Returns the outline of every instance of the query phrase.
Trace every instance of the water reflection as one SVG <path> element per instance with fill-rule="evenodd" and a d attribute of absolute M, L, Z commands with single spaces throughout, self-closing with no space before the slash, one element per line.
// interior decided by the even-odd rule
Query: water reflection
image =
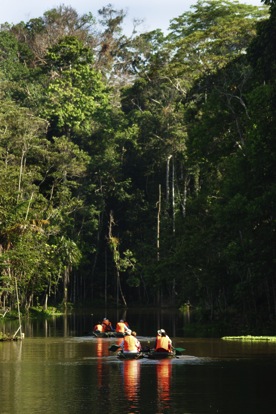
<path fill-rule="evenodd" d="M 99 360 L 102 361 L 102 359 L 101 358 L 109 356 L 109 349 L 108 349 L 110 344 L 109 342 L 102 338 L 97 338 L 96 347 L 96 356 L 100 358 Z"/>
<path fill-rule="evenodd" d="M 156 365 L 157 385 L 157 389 L 159 408 L 158 406 L 159 412 L 163 412 L 161 411 L 170 407 L 170 399 L 171 401 L 170 392 L 171 385 L 172 369 L 171 360 L 167 359 L 163 359 L 165 360 L 160 360 Z"/>
<path fill-rule="evenodd" d="M 106 351 L 108 354 L 108 350 L 107 346 L 108 344 L 107 342 L 103 342 L 103 339 L 102 338 L 98 338 L 97 341 L 96 348 L 97 364 L 97 378 L 98 380 L 97 387 L 99 390 L 102 389 L 103 385 L 104 372 L 102 371 L 104 370 L 103 363 L 103 356 L 106 355 Z"/>
<path fill-rule="evenodd" d="M 130 401 L 137 401 L 140 387 L 140 372 L 141 368 L 140 361 L 134 360 L 125 360 L 127 361 L 123 361 L 122 365 L 123 381 L 124 391 L 126 398 Z"/>
<path fill-rule="evenodd" d="M 117 401 L 120 405 L 119 401 L 124 402 L 124 405 L 127 405 L 127 412 L 132 413 L 139 413 L 138 407 L 140 402 L 140 381 L 141 365 L 139 360 L 117 360 L 114 365 L 116 354 L 110 355 L 109 347 L 112 343 L 103 338 L 97 338 L 95 351 L 97 358 L 96 362 L 97 372 L 97 379 L 98 401 L 105 401 L 104 409 L 108 408 L 105 404 Z M 122 342 L 122 338 L 113 339 L 112 344 L 118 345 Z"/>
<path fill-rule="evenodd" d="M 112 413 L 151 414 L 216 413 L 231 414 L 235 413 L 266 414 L 275 414 L 275 404 L 274 379 L 276 374 L 276 344 L 252 344 L 248 346 L 236 343 L 232 345 L 222 341 L 187 341 L 188 354 L 174 360 L 120 360 L 107 349 L 112 344 L 121 340 L 85 337 L 73 338 L 27 338 L 23 342 L 7 343 L 0 343 L 0 414 L 23 414 L 27 413 L 62 414 L 91 413 L 95 414 Z"/>
<path fill-rule="evenodd" d="M 139 413 L 139 406 L 145 407 L 147 403 L 147 409 L 160 413 L 168 412 L 171 408 L 171 394 L 172 372 L 172 365 L 171 360 L 167 360 L 155 361 L 149 364 L 144 360 L 125 360 L 120 363 L 120 369 L 124 394 L 124 400 L 128 402 L 128 413 Z M 141 379 L 141 369 L 144 375 Z M 145 393 L 144 386 L 146 386 L 147 390 Z"/>
<path fill-rule="evenodd" d="M 155 326 L 163 326 L 173 338 L 174 346 L 187 349 L 181 357 L 171 360 L 120 360 L 108 349 L 110 345 L 120 343 L 123 338 L 95 338 L 87 333 L 92 328 L 91 315 L 78 317 L 74 315 L 68 317 L 54 318 L 47 320 L 24 320 L 25 339 L 21 342 L 0 343 L 0 414 L 41 414 L 74 414 L 79 413 L 108 414 L 136 413 L 151 414 L 216 413 L 231 414 L 235 413 L 266 414 L 275 414 L 275 396 L 273 379 L 276 374 L 276 343 L 251 343 L 229 342 L 214 338 L 185 338 L 172 335 L 174 325 L 170 323 L 170 318 L 162 314 L 158 322 L 155 316 L 148 318 L 128 313 L 128 322 L 142 335 L 141 340 L 143 347 L 154 343 Z M 14 333 L 18 326 L 18 321 L 9 321 L 3 329 L 0 322 L 0 330 Z M 175 326 L 181 326 L 181 320 L 176 319 Z M 109 312 L 108 316 L 115 322 L 116 318 Z"/>
<path fill-rule="evenodd" d="M 107 402 L 110 403 L 111 398 L 110 377 L 111 373 L 109 368 L 106 362 L 106 358 L 109 354 L 108 346 L 111 344 L 102 338 L 97 338 L 96 343 L 95 351 L 96 359 L 96 384 L 97 394 L 96 401 L 100 402 L 100 406 L 105 402 L 105 410 L 107 407 Z"/>

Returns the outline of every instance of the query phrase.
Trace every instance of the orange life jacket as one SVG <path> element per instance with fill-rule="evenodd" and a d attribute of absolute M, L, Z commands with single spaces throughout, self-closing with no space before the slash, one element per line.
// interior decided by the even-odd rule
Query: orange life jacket
<path fill-rule="evenodd" d="M 102 324 L 96 324 L 93 329 L 95 331 L 103 332 L 103 328 Z"/>
<path fill-rule="evenodd" d="M 124 341 L 123 350 L 129 352 L 136 352 L 138 351 L 137 346 L 137 340 L 134 336 L 130 335 L 126 335 L 124 339 Z"/>
<path fill-rule="evenodd" d="M 104 319 L 102 323 L 103 329 L 104 332 L 108 332 L 112 330 L 112 326 L 111 322 L 107 319 L 105 321 Z"/>
<path fill-rule="evenodd" d="M 169 351 L 171 348 L 170 340 L 165 336 L 157 336 L 156 340 L 156 344 L 155 348 L 156 350 L 161 349 L 167 351 Z"/>
<path fill-rule="evenodd" d="M 125 331 L 126 326 L 124 322 L 118 322 L 116 325 L 116 332 L 124 333 Z"/>

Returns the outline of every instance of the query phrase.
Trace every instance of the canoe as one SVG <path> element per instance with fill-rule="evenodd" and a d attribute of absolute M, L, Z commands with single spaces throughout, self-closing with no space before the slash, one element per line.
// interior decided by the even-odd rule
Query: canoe
<path fill-rule="evenodd" d="M 125 360 L 134 359 L 140 359 L 144 357 L 143 353 L 142 352 L 136 353 L 138 352 L 132 352 L 124 353 L 123 351 L 119 351 L 117 355 L 117 358 Z"/>
<path fill-rule="evenodd" d="M 174 358 L 176 357 L 176 353 L 173 351 L 174 352 L 164 351 L 158 351 L 152 350 L 146 354 L 145 353 L 145 357 L 149 358 L 150 359 L 161 359 Z"/>
<path fill-rule="evenodd" d="M 92 335 L 93 336 L 99 338 L 111 338 L 109 337 L 121 338 L 125 336 L 124 333 L 116 332 L 94 332 L 93 330 Z"/>

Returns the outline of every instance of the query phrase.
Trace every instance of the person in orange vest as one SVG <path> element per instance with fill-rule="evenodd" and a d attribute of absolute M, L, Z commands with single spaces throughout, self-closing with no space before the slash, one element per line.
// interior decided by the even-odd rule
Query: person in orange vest
<path fill-rule="evenodd" d="M 141 349 L 141 345 L 137 338 L 136 337 L 136 332 L 132 330 L 131 334 L 127 332 L 125 336 L 123 341 L 121 342 L 120 346 L 122 349 L 124 353 L 139 353 Z"/>
<path fill-rule="evenodd" d="M 127 325 L 125 323 L 123 319 L 122 319 L 118 322 L 117 322 L 115 331 L 119 333 L 125 334 L 129 329 Z"/>
<path fill-rule="evenodd" d="M 172 350 L 173 345 L 172 347 L 172 341 L 168 335 L 167 334 L 165 330 L 164 329 L 160 329 L 161 335 L 164 334 L 165 334 L 165 335 L 167 338 L 168 339 L 171 350 Z"/>
<path fill-rule="evenodd" d="M 101 333 L 103 332 L 103 327 L 101 323 L 102 322 L 99 322 L 94 326 L 93 330 L 94 332 Z"/>
<path fill-rule="evenodd" d="M 157 335 L 155 345 L 155 351 L 160 352 L 165 352 L 163 351 L 170 352 L 172 349 L 172 342 L 171 340 L 166 333 L 164 329 L 162 329 L 157 331 Z"/>
<path fill-rule="evenodd" d="M 137 336 L 137 333 L 134 331 L 132 331 L 131 334 L 133 336 L 136 338 L 136 346 L 138 350 L 138 352 L 140 352 L 142 348 L 141 345 L 140 341 L 138 340 L 136 336 Z"/>
<path fill-rule="evenodd" d="M 113 326 L 112 328 L 112 323 L 110 322 L 108 318 L 104 318 L 102 324 L 103 328 L 103 332 L 109 332 L 114 331 Z"/>

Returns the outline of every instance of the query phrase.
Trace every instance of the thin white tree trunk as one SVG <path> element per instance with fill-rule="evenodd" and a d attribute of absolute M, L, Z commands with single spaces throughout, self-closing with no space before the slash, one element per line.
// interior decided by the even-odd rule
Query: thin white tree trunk
<path fill-rule="evenodd" d="M 13 336 L 14 338 L 19 330 L 20 333 L 20 338 L 22 339 L 24 335 L 22 332 L 21 317 L 20 307 L 19 300 L 18 287 L 17 283 L 17 279 L 15 277 L 15 283 L 16 295 L 17 301 L 18 315 L 19 323 L 19 327 L 15 334 Z"/>
<path fill-rule="evenodd" d="M 21 188 L 22 179 L 23 171 L 23 167 L 24 161 L 25 151 L 23 148 L 22 152 L 20 164 L 19 178 L 18 181 L 18 191 L 17 200 L 18 202 L 20 198 Z"/>
<path fill-rule="evenodd" d="M 172 155 L 169 155 L 167 159 L 166 172 L 166 204 L 168 209 L 169 204 L 170 192 L 170 185 L 169 181 L 170 175 L 170 161 L 172 157 Z"/>
<path fill-rule="evenodd" d="M 175 234 L 175 169 L 174 158 L 172 158 L 172 191 L 171 189 L 172 195 L 172 226 L 173 234 Z"/>
<path fill-rule="evenodd" d="M 157 250 L 157 261 L 161 260 L 160 259 L 160 229 L 161 211 L 161 185 L 159 185 L 159 198 L 157 204 L 158 209 L 157 214 Z"/>
<path fill-rule="evenodd" d="M 25 217 L 25 221 L 27 221 L 27 220 L 29 213 L 31 203 L 33 198 L 34 192 L 32 192 L 31 195 L 28 205 Z"/>

